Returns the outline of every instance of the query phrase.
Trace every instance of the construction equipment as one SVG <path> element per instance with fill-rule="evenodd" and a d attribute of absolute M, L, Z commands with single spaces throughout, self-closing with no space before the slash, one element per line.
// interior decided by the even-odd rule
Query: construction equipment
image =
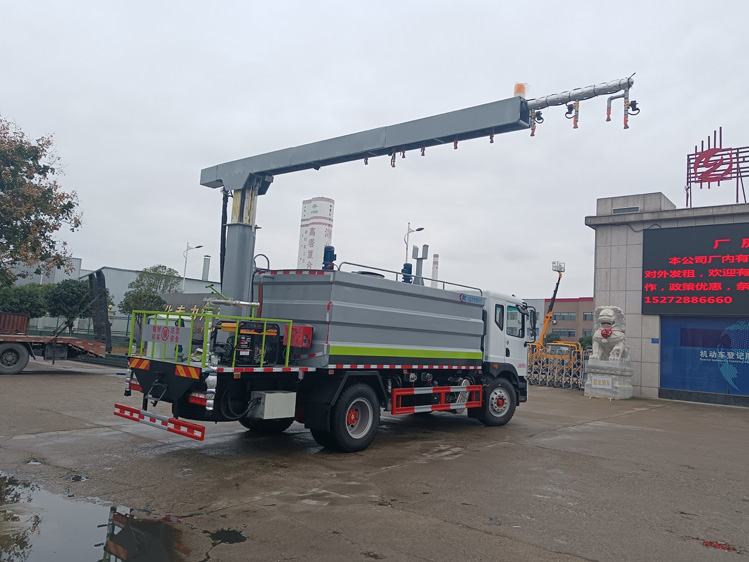
<path fill-rule="evenodd" d="M 559 286 L 565 267 L 565 262 L 553 261 L 552 270 L 558 273 L 558 277 L 539 338 L 528 346 L 528 383 L 532 385 L 552 386 L 557 387 L 583 389 L 583 382 L 584 351 L 580 342 L 558 341 L 546 343 L 546 338 L 550 325 L 553 320 L 553 310 Z"/>

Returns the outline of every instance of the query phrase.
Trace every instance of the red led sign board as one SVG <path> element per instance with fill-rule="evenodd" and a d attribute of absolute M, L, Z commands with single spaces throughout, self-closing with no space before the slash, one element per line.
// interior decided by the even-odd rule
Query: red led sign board
<path fill-rule="evenodd" d="M 749 223 L 661 229 L 655 228 L 643 231 L 642 314 L 706 316 L 749 316 Z"/>

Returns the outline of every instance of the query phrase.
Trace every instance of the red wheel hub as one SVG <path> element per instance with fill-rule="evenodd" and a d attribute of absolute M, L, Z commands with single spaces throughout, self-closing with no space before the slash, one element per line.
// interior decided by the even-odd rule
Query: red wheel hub
<path fill-rule="evenodd" d="M 505 403 L 505 401 L 503 397 L 498 397 L 496 401 L 496 407 L 500 409 L 504 407 Z"/>
<path fill-rule="evenodd" d="M 357 409 L 352 408 L 348 411 L 347 416 L 347 420 L 348 424 L 352 425 L 356 424 L 359 418 L 359 413 Z"/>

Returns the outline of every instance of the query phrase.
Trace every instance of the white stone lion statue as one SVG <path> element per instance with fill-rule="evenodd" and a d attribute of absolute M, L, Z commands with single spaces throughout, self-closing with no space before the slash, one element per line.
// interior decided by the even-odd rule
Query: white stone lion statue
<path fill-rule="evenodd" d="M 596 308 L 594 314 L 595 331 L 593 337 L 592 353 L 590 358 L 605 361 L 617 361 L 622 362 L 628 360 L 628 348 L 626 342 L 625 327 L 625 318 L 621 308 L 614 306 L 602 306 Z"/>

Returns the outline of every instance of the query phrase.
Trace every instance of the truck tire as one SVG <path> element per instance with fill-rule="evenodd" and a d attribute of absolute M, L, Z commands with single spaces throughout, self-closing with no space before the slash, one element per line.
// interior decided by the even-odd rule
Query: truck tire
<path fill-rule="evenodd" d="M 507 424 L 513 416 L 517 405 L 517 397 L 514 389 L 511 383 L 507 380 L 503 378 L 496 378 L 488 387 L 485 394 L 481 413 L 478 419 L 487 426 L 501 426 Z"/>
<path fill-rule="evenodd" d="M 263 419 L 244 418 L 239 420 L 240 424 L 258 434 L 272 435 L 281 433 L 290 427 L 295 418 Z"/>
<path fill-rule="evenodd" d="M 322 430 L 317 430 L 311 429 L 311 434 L 314 440 L 321 446 L 327 448 L 336 448 L 335 441 L 331 432 L 326 431 Z"/>
<path fill-rule="evenodd" d="M 366 449 L 373 441 L 377 432 L 380 418 L 380 404 L 376 393 L 372 387 L 363 383 L 357 383 L 348 387 L 343 391 L 334 405 L 331 416 L 331 426 L 332 448 L 345 452 L 356 452 Z"/>
<path fill-rule="evenodd" d="M 0 375 L 20 373 L 27 365 L 29 360 L 29 353 L 27 348 L 21 344 L 13 343 L 0 343 Z"/>

